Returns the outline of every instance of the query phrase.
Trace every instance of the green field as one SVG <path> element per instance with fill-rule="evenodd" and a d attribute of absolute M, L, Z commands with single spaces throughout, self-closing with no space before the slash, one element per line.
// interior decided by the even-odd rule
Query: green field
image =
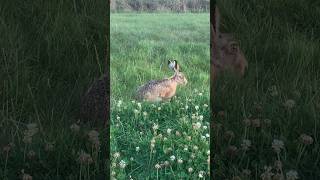
<path fill-rule="evenodd" d="M 297 172 L 299 179 L 320 179 L 320 151 L 319 140 L 320 96 L 319 92 L 320 86 L 320 33 L 319 29 L 320 5 L 318 1 L 255 1 L 251 0 L 241 2 L 234 0 L 218 1 L 222 18 L 222 30 L 226 32 L 234 32 L 240 43 L 249 63 L 249 69 L 248 76 L 240 81 L 225 77 L 219 79 L 216 85 L 214 106 L 225 109 L 214 117 L 213 142 L 214 163 L 212 173 L 216 179 L 268 179 L 273 174 L 272 179 L 279 179 L 286 175 L 289 180 Z"/>
<path fill-rule="evenodd" d="M 95 78 L 99 77 L 105 68 L 104 64 L 105 60 L 108 26 L 108 8 L 105 1 L 79 1 L 75 2 L 60 0 L 54 2 L 26 1 L 0 1 L 0 32 L 2 36 L 0 40 L 0 155 L 0 179 L 6 180 L 21 179 L 28 179 L 31 175 L 34 179 L 84 179 L 105 177 L 107 173 L 106 158 L 107 150 L 105 146 L 107 137 L 105 129 L 95 128 L 99 133 L 100 149 L 93 148 L 93 144 L 98 142 L 88 138 L 89 131 L 91 137 L 96 137 L 92 128 L 82 124 L 78 124 L 81 130 L 77 131 L 77 126 L 72 125 L 78 121 L 80 106 L 80 100 L 90 84 Z"/>
<path fill-rule="evenodd" d="M 120 179 L 126 178 L 141 179 L 167 179 L 188 178 L 193 179 L 201 176 L 208 177 L 208 162 L 207 164 L 209 145 L 209 74 L 209 14 L 173 14 L 168 13 L 146 14 L 130 13 L 132 14 L 111 14 L 110 36 L 111 44 L 110 54 L 111 58 L 111 136 L 111 174 L 113 178 Z M 154 79 L 162 79 L 173 74 L 166 65 L 169 59 L 176 59 L 181 66 L 181 70 L 186 74 L 189 83 L 183 87 L 178 87 L 177 94 L 170 102 L 153 104 L 137 102 L 132 98 L 138 86 Z"/>

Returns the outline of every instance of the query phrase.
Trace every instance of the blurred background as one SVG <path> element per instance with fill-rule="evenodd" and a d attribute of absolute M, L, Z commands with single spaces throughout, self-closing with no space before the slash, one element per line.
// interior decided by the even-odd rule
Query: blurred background
<path fill-rule="evenodd" d="M 111 12 L 128 12 L 132 11 L 145 12 L 165 11 L 180 12 L 209 12 L 210 10 L 210 1 L 208 0 L 111 0 L 110 8 Z"/>

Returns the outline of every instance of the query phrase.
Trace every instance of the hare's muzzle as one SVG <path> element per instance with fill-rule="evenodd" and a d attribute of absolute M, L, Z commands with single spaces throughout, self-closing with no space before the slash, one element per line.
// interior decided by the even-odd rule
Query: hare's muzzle
<path fill-rule="evenodd" d="M 185 79 L 184 84 L 185 86 L 188 82 L 187 79 Z"/>

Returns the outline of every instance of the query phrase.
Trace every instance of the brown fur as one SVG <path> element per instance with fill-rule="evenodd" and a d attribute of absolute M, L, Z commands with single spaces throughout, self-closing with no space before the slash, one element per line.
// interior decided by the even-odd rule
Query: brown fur
<path fill-rule="evenodd" d="M 211 50 L 211 56 L 213 76 L 215 78 L 221 73 L 227 71 L 231 72 L 235 74 L 241 78 L 245 73 L 246 69 L 248 65 L 247 61 L 242 51 L 239 46 L 238 42 L 234 38 L 232 34 L 226 33 L 221 33 L 219 28 L 220 24 L 220 14 L 218 9 L 216 6 L 214 14 L 214 24 L 211 24 L 211 32 L 212 36 L 211 43 L 212 43 Z"/>
<path fill-rule="evenodd" d="M 187 80 L 184 74 L 180 72 L 177 70 L 175 70 L 175 74 L 172 77 L 161 80 L 154 80 L 150 81 L 139 88 L 137 92 L 137 99 L 140 100 L 150 101 L 153 102 L 167 100 L 171 99 L 175 94 L 178 85 L 183 85 L 187 84 Z"/>
<path fill-rule="evenodd" d="M 216 80 L 221 73 L 226 72 L 230 72 L 234 74 L 239 77 L 243 77 L 248 66 L 248 63 L 244 55 L 237 42 L 234 38 L 232 34 L 226 33 L 221 33 L 219 28 L 220 24 L 220 15 L 219 10 L 216 5 L 210 28 L 211 34 L 211 74 L 211 85 L 210 89 L 211 99 L 211 103 L 213 106 L 214 96 L 215 96 L 214 91 L 214 87 Z"/>

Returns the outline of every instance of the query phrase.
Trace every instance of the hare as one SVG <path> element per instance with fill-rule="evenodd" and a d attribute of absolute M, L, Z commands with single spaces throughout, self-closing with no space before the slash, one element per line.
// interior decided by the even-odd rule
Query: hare
<path fill-rule="evenodd" d="M 106 126 L 107 124 L 107 117 L 109 102 L 109 92 L 108 75 L 106 72 L 102 77 L 93 82 L 87 91 L 84 95 L 82 99 L 81 105 L 80 118 L 83 121 L 89 121 L 89 122 L 94 125 L 101 124 L 104 122 Z"/>
<path fill-rule="evenodd" d="M 211 43 L 211 59 L 213 75 L 213 78 L 217 78 L 215 77 L 222 72 L 226 71 L 230 71 L 240 77 L 244 75 L 246 70 L 248 67 L 248 63 L 241 49 L 240 48 L 238 43 L 231 34 L 227 33 L 221 33 L 219 28 L 220 24 L 220 17 L 219 8 L 215 7 L 213 22 L 211 25 L 211 32 L 212 36 Z"/>
<path fill-rule="evenodd" d="M 213 102 L 215 97 L 214 91 L 214 87 L 217 76 L 223 72 L 229 71 L 239 77 L 243 77 L 248 67 L 248 63 L 244 55 L 237 42 L 231 34 L 227 33 L 221 33 L 219 28 L 220 24 L 220 15 L 219 10 L 216 5 L 212 20 L 210 30 L 211 28 L 211 76 L 210 99 L 212 107 L 212 113 L 215 114 L 223 108 L 219 107 Z"/>
<path fill-rule="evenodd" d="M 187 84 L 187 80 L 185 76 L 180 70 L 179 66 L 176 60 L 172 61 L 168 61 L 168 67 L 174 71 L 174 75 L 172 77 L 163 79 L 161 80 L 152 80 L 145 84 L 139 87 L 138 89 L 136 99 L 141 100 L 152 102 L 157 102 L 170 99 L 175 95 L 177 86 L 180 85 L 185 85 Z"/>

